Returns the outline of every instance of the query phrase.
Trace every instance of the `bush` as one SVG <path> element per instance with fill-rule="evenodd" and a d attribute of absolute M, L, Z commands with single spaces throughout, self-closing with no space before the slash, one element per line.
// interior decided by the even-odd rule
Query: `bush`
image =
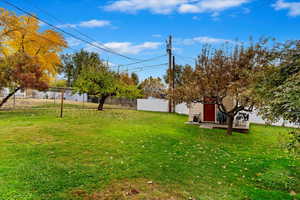
<path fill-rule="evenodd" d="M 300 131 L 293 131 L 289 133 L 289 137 L 288 141 L 286 145 L 287 150 L 292 153 L 296 155 L 296 156 L 300 154 Z"/>

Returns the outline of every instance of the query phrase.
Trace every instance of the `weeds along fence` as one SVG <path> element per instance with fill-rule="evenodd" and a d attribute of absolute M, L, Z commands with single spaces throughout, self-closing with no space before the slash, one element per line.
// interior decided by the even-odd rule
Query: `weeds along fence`
<path fill-rule="evenodd" d="M 36 108 L 40 108 L 47 105 L 57 105 L 61 103 L 61 100 L 62 94 L 61 90 L 55 89 L 49 89 L 48 91 L 44 91 L 44 92 L 33 90 L 29 90 L 19 91 L 14 95 L 5 103 L 1 109 L 15 109 Z M 79 94 L 73 94 L 71 89 L 66 89 L 64 92 L 64 100 L 68 103 L 72 103 L 70 102 L 80 105 L 81 103 L 83 107 L 88 101 L 88 99 L 86 94 L 81 95 Z M 9 89 L 5 89 L 0 92 L 0 100 L 1 100 L 6 97 L 9 93 Z"/>
<path fill-rule="evenodd" d="M 45 109 L 54 108 L 59 110 L 61 106 L 62 94 L 63 98 L 64 109 L 74 109 L 72 110 L 81 109 L 96 109 L 99 101 L 98 98 L 92 98 L 85 94 L 74 93 L 71 88 L 51 88 L 47 91 L 43 91 L 43 92 L 35 90 L 27 90 L 19 91 L 8 100 L 0 109 L 1 110 L 7 110 L 30 109 Z M 115 108 L 136 109 L 136 100 L 134 100 L 123 98 L 108 98 L 105 104 L 105 108 Z M 5 89 L 0 91 L 0 101 L 4 98 L 10 93 L 9 89 Z"/>

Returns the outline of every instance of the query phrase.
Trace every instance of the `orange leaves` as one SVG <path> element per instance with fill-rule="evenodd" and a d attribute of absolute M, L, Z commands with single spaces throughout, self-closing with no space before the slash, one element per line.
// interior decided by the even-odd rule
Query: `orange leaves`
<path fill-rule="evenodd" d="M 135 85 L 135 83 L 133 79 L 127 74 L 129 73 L 121 73 L 119 76 L 120 81 L 125 84 L 130 85 Z"/>
<path fill-rule="evenodd" d="M 9 64 L 13 67 L 11 71 L 11 77 L 13 82 L 17 84 L 20 88 L 29 88 L 41 90 L 44 90 L 48 88 L 48 78 L 46 73 L 42 71 L 41 65 L 39 65 L 36 59 L 38 58 L 31 57 L 27 55 L 21 54 L 15 54 L 9 58 Z"/>

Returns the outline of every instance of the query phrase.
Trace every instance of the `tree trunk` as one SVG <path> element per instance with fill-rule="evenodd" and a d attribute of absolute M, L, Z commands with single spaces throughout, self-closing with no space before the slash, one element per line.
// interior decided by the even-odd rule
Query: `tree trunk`
<path fill-rule="evenodd" d="M 9 96 L 7 96 L 2 100 L 0 104 L 0 109 L 9 99 L 10 98 L 19 90 L 20 90 L 20 87 L 19 87 L 17 88 L 10 93 L 7 95 Z"/>
<path fill-rule="evenodd" d="M 102 96 L 99 101 L 98 110 L 99 111 L 103 111 L 104 104 L 106 99 L 108 96 L 104 95 L 106 96 Z"/>
<path fill-rule="evenodd" d="M 233 116 L 228 116 L 227 115 L 228 121 L 227 135 L 232 135 L 233 130 L 233 126 L 234 118 Z"/>

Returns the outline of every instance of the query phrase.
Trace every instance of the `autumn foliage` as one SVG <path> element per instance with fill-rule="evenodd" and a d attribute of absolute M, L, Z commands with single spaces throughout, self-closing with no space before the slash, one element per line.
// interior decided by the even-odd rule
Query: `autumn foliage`
<path fill-rule="evenodd" d="M 256 73 L 262 69 L 268 61 L 268 49 L 265 45 L 266 41 L 262 41 L 262 42 L 245 47 L 242 45 L 238 44 L 233 48 L 225 48 L 213 49 L 208 46 L 204 47 L 198 58 L 195 69 L 186 68 L 182 75 L 183 83 L 175 91 L 174 98 L 179 102 L 200 102 L 205 103 L 204 98 L 211 99 L 217 106 L 219 111 L 226 115 L 228 120 L 228 134 L 232 135 L 233 121 L 235 116 L 242 111 L 247 111 L 251 112 L 257 102 L 252 97 L 252 92 L 251 88 L 254 81 Z M 226 104 L 225 102 L 231 102 L 231 105 Z"/>
<path fill-rule="evenodd" d="M 29 16 L 18 16 L 15 14 L 4 9 L 0 9 L 0 37 L 1 41 L 0 50 L 0 75 L 1 79 L 0 84 L 0 90 L 4 87 L 9 87 L 12 93 L 11 93 L 1 101 L 0 108 L 11 95 L 20 89 L 24 89 L 28 88 L 42 90 L 47 89 L 50 82 L 56 75 L 58 71 L 58 67 L 60 63 L 60 58 L 58 54 L 60 52 L 67 46 L 62 36 L 58 33 L 52 30 L 46 30 L 41 33 L 39 22 L 36 18 Z"/>

